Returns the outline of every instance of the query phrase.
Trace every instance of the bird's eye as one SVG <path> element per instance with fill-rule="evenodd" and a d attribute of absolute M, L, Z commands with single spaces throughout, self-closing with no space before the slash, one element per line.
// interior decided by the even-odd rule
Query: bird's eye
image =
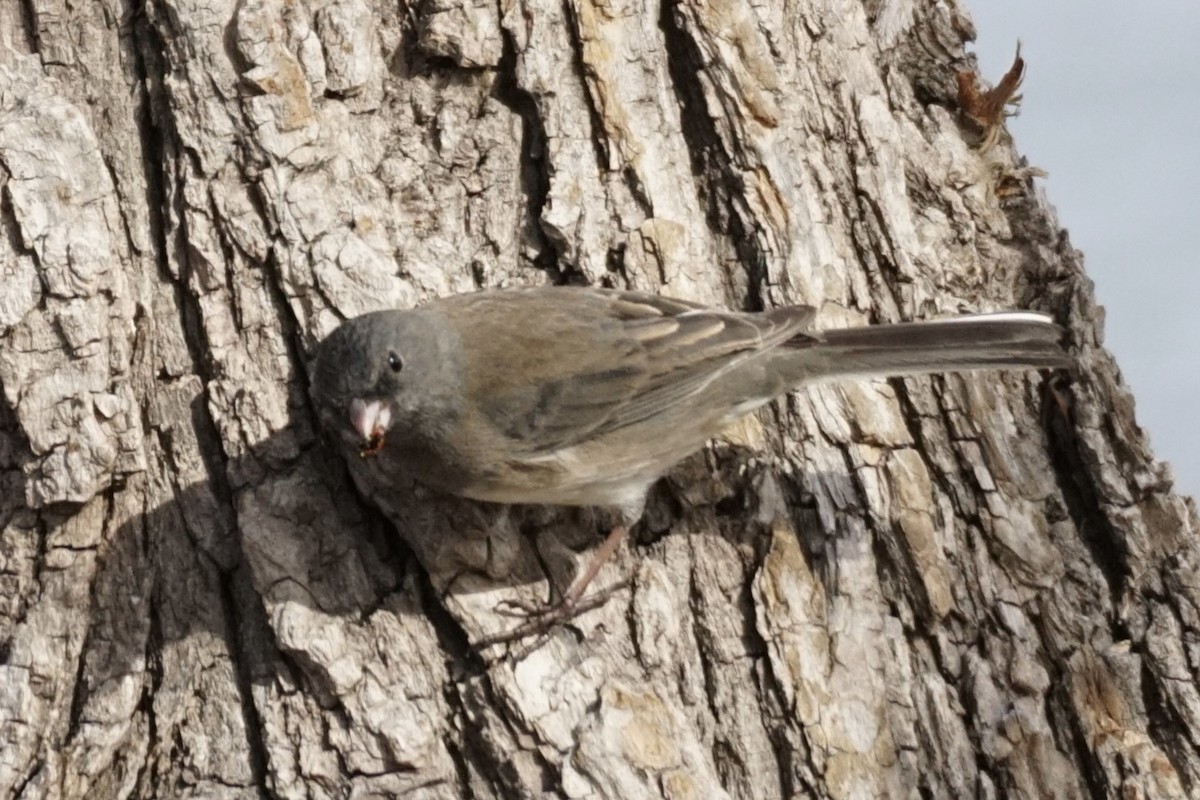
<path fill-rule="evenodd" d="M 388 353 L 388 367 L 395 373 L 399 373 L 403 367 L 403 362 L 400 356 L 394 351 Z"/>

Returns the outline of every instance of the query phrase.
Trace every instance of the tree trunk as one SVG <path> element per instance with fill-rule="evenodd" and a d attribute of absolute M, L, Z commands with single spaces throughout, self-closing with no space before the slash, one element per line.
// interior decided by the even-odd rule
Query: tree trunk
<path fill-rule="evenodd" d="M 644 798 L 1176 798 L 1200 791 L 1200 557 L 1195 509 L 1176 495 L 1133 418 L 1133 401 L 1100 341 L 1103 320 L 1077 254 L 1007 141 L 982 148 L 955 101 L 972 23 L 954 3 L 822 2 L 747 4 L 669 0 L 401 4 L 377 0 L 112 3 L 0 0 L 0 797 L 36 798 L 197 797 Z M 626 286 L 737 308 L 813 303 L 827 326 L 995 308 L 1044 309 L 1065 324 L 1080 367 L 1066 375 L 978 374 L 824 386 L 797 393 L 737 428 L 661 482 L 633 542 L 600 573 L 613 595 L 540 644 L 472 652 L 468 643 L 513 625 L 504 603 L 540 600 L 596 546 L 603 519 L 554 509 L 494 509 L 399 486 L 391 497 L 364 498 L 316 431 L 305 372 L 313 346 L 345 316 L 484 287 L 549 281 Z"/>

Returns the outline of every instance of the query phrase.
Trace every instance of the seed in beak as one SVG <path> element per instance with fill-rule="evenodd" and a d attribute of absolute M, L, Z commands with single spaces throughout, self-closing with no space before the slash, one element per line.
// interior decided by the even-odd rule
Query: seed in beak
<path fill-rule="evenodd" d="M 350 420 L 353 428 L 361 437 L 364 443 L 360 450 L 360 456 L 365 457 L 377 454 L 383 447 L 385 434 L 390 423 L 391 410 L 389 406 L 380 400 L 365 401 L 356 397 L 350 404 Z"/>

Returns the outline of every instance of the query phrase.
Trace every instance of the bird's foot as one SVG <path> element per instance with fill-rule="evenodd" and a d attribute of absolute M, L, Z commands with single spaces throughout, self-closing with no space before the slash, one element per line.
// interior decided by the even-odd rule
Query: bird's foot
<path fill-rule="evenodd" d="M 504 601 L 496 610 L 500 614 L 525 620 L 514 628 L 481 638 L 471 646 L 478 653 L 490 647 L 520 641 L 534 636 L 532 641 L 520 650 L 515 657 L 522 658 L 545 643 L 553 629 L 582 614 L 602 606 L 618 591 L 631 585 L 631 580 L 627 579 L 596 591 L 584 598 L 576 598 L 570 592 L 555 604 L 537 604 L 520 601 Z"/>
<path fill-rule="evenodd" d="M 538 636 L 532 644 L 522 649 L 520 657 L 538 648 L 545 642 L 548 632 L 558 625 L 584 612 L 602 606 L 615 590 L 630 584 L 629 579 L 617 584 L 612 588 L 594 593 L 585 600 L 584 593 L 598 573 L 600 568 L 629 533 L 626 525 L 619 525 L 613 528 L 591 559 L 582 574 L 564 594 L 561 600 L 553 605 L 532 608 L 525 603 L 508 601 L 502 613 L 523 617 L 527 620 L 510 631 L 491 635 L 482 639 L 473 646 L 477 652 L 494 645 L 521 640 L 533 635 Z"/>

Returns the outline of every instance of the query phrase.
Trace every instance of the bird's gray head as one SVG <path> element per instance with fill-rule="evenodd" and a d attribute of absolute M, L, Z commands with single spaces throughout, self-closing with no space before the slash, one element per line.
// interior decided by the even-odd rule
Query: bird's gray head
<path fill-rule="evenodd" d="M 461 363 L 458 338 L 437 314 L 424 310 L 374 312 L 346 321 L 321 342 L 316 351 L 311 392 L 324 428 L 340 443 L 368 456 L 387 446 L 401 447 L 454 423 L 460 405 Z"/>

